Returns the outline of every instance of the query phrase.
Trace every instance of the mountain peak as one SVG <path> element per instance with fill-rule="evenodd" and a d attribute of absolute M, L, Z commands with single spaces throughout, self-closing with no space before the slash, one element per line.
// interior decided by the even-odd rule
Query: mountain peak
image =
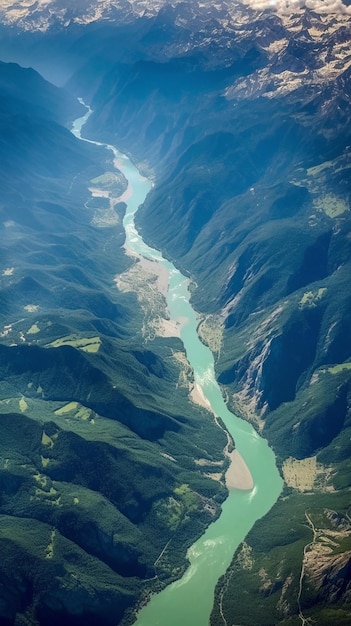
<path fill-rule="evenodd" d="M 225 24 L 234 23 L 248 23 L 262 13 L 266 15 L 279 15 L 286 24 L 290 22 L 293 27 L 294 21 L 309 23 L 316 16 L 326 19 L 330 15 L 342 22 L 351 14 L 350 0 L 311 0 L 307 3 L 303 0 L 245 0 L 234 2 L 223 0 L 213 3 L 209 0 L 194 0 L 190 3 L 182 0 L 174 0 L 170 3 L 166 0 L 106 0 L 77 2 L 73 5 L 66 0 L 39 0 L 33 4 L 30 0 L 25 0 L 19 4 L 11 0 L 0 0 L 0 15 L 3 23 L 27 31 L 45 31 L 59 24 L 65 27 L 73 24 L 82 25 L 102 21 L 128 21 L 137 17 L 155 16 L 161 11 L 171 12 L 175 11 L 179 12 L 178 25 L 195 17 L 224 19 Z M 303 25 L 299 24 L 298 29 Z"/>

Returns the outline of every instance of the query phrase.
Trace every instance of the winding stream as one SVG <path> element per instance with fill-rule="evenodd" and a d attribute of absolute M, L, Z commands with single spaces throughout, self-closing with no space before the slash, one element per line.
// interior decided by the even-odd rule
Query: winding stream
<path fill-rule="evenodd" d="M 126 233 L 126 246 L 136 253 L 163 264 L 169 271 L 170 277 L 167 301 L 171 319 L 182 322 L 181 335 L 189 361 L 194 370 L 195 380 L 201 388 L 215 414 L 220 415 L 228 430 L 234 439 L 236 447 L 249 467 L 255 486 L 251 491 L 231 490 L 223 505 L 220 517 L 210 525 L 204 535 L 187 550 L 190 566 L 182 578 L 151 598 L 150 602 L 139 612 L 135 626 L 207 626 L 213 603 L 214 589 L 219 578 L 226 570 L 237 547 L 247 534 L 254 522 L 268 512 L 279 496 L 282 486 L 282 480 L 276 467 L 274 454 L 265 440 L 258 435 L 251 425 L 238 418 L 227 409 L 215 378 L 213 356 L 210 350 L 202 344 L 197 335 L 198 320 L 189 302 L 188 280 L 156 250 L 152 249 L 144 242 L 134 226 L 134 215 L 151 188 L 151 183 L 141 175 L 130 160 L 113 146 L 93 141 L 96 145 L 104 145 L 114 153 L 114 166 L 122 171 L 129 183 L 126 215 L 123 222 Z M 90 108 L 85 116 L 74 122 L 72 132 L 81 139 L 81 129 L 91 113 Z"/>

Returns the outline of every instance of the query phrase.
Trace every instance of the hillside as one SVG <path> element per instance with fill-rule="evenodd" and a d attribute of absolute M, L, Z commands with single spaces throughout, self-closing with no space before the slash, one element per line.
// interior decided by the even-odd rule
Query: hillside
<path fill-rule="evenodd" d="M 122 221 L 125 205 L 117 201 L 127 186 L 123 175 L 112 172 L 110 152 L 78 140 L 61 124 L 63 108 L 66 121 L 85 112 L 76 100 L 48 84 L 32 70 L 0 64 L 1 109 L 1 150 L 7 157 L 1 169 L 0 336 L 0 462 L 1 624 L 117 624 L 148 590 L 147 579 L 159 588 L 184 571 L 186 550 L 220 511 L 220 504 L 226 494 L 223 484 L 211 478 L 213 460 L 225 469 L 223 450 L 227 439 L 207 411 L 189 400 L 192 375 L 180 339 L 156 336 L 151 344 L 145 336 L 145 312 L 134 293 L 116 289 L 116 277 L 132 267 L 133 261 L 125 255 Z M 154 564 L 170 539 L 173 545 L 155 568 Z"/>

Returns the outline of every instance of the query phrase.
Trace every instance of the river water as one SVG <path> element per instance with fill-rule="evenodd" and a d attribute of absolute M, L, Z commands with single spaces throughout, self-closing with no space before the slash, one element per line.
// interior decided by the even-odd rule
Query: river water
<path fill-rule="evenodd" d="M 182 578 L 151 598 L 150 602 L 139 612 L 135 626 L 207 626 L 213 603 L 215 584 L 230 564 L 233 554 L 256 520 L 268 512 L 277 499 L 282 489 L 282 480 L 277 469 L 274 456 L 265 439 L 261 438 L 251 425 L 232 414 L 227 408 L 215 378 L 213 354 L 199 339 L 197 333 L 198 319 L 189 302 L 188 281 L 171 263 L 163 258 L 159 251 L 149 247 L 142 239 L 134 225 L 134 215 L 152 187 L 150 181 L 143 177 L 127 156 L 122 154 L 113 146 L 92 141 L 98 145 L 103 145 L 114 152 L 114 166 L 122 171 L 129 183 L 126 215 L 123 222 L 126 233 L 126 247 L 136 253 L 163 264 L 169 271 L 170 277 L 167 301 L 171 319 L 182 323 L 181 336 L 190 363 L 194 371 L 195 380 L 201 388 L 214 413 L 220 416 L 235 441 L 235 445 L 249 468 L 254 482 L 254 487 L 251 491 L 231 490 L 223 505 L 220 517 L 210 525 L 204 535 L 188 549 L 189 567 Z M 90 109 L 85 116 L 75 121 L 71 131 L 81 139 L 81 129 L 91 113 Z"/>

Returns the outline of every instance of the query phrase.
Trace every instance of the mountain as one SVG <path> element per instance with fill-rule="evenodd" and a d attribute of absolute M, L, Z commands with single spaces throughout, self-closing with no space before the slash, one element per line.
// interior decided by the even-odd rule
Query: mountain
<path fill-rule="evenodd" d="M 86 109 L 64 91 L 50 85 L 33 70 L 0 63 L 0 143 L 5 160 L 1 168 L 2 198 L 0 208 L 1 251 L 0 256 L 0 462 L 1 624 L 115 624 L 129 613 L 148 589 L 147 579 L 158 580 L 159 589 L 186 568 L 186 550 L 220 512 L 220 504 L 227 494 L 223 483 L 210 477 L 212 472 L 227 468 L 223 451 L 227 438 L 208 411 L 188 399 L 194 378 L 180 339 L 157 334 L 151 344 L 146 338 L 145 302 L 141 304 L 133 293 L 116 289 L 116 276 L 124 275 L 135 263 L 125 254 L 122 221 L 126 205 L 117 201 L 127 187 L 124 177 L 113 170 L 109 151 L 79 140 L 61 123 L 84 114 Z M 154 564 L 171 537 L 173 546 L 155 569 Z M 153 277 L 145 273 L 144 288 L 154 295 Z M 162 316 L 163 296 L 159 295 L 158 317 Z"/>
<path fill-rule="evenodd" d="M 164 3 L 152 7 L 150 2 L 101 3 L 101 14 L 89 13 L 87 3 L 80 18 L 56 17 L 42 5 L 46 28 L 39 32 L 30 9 L 4 33 L 9 51 L 19 28 L 26 27 L 21 44 L 35 64 L 41 51 L 47 51 L 46 67 L 64 65 L 67 90 L 85 98 L 95 110 L 85 129 L 87 136 L 114 143 L 130 155 L 155 183 L 136 220 L 144 238 L 169 258 L 191 279 L 192 301 L 201 318 L 199 334 L 215 353 L 217 377 L 229 406 L 244 419 L 250 420 L 274 448 L 285 483 L 283 494 L 267 516 L 255 524 L 217 588 L 211 624 L 233 623 L 294 625 L 311 619 L 322 625 L 349 623 L 350 615 L 350 444 L 350 379 L 351 375 L 350 288 L 350 10 L 347 3 L 314 3 L 314 10 L 278 2 L 275 10 L 267 10 L 265 3 Z M 50 60 L 50 44 L 61 41 L 62 47 Z"/>

